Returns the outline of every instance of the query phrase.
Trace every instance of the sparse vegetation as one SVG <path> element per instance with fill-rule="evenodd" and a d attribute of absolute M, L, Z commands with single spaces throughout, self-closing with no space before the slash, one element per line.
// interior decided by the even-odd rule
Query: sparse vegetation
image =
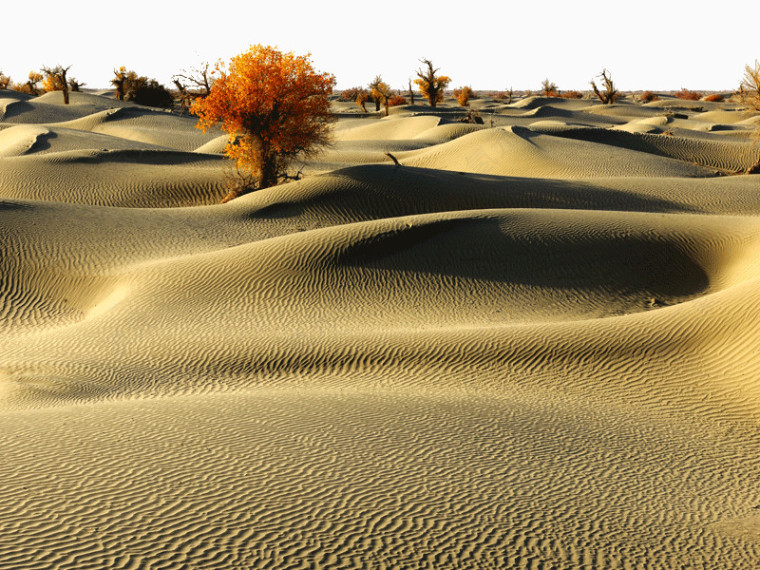
<path fill-rule="evenodd" d="M 700 92 L 691 91 L 685 88 L 681 88 L 678 92 L 674 93 L 674 96 L 679 99 L 686 100 L 695 101 L 699 100 L 702 96 Z"/>
<path fill-rule="evenodd" d="M 9 85 L 11 81 L 11 77 L 7 76 L 0 70 L 0 89 L 6 89 Z"/>
<path fill-rule="evenodd" d="M 659 96 L 651 91 L 647 90 L 642 93 L 639 97 L 641 101 L 646 103 L 654 101 L 658 101 L 660 99 Z"/>
<path fill-rule="evenodd" d="M 415 102 L 414 97 L 414 92 L 412 88 L 412 80 L 408 78 L 408 89 L 410 104 L 414 105 Z"/>
<path fill-rule="evenodd" d="M 362 87 L 353 87 L 342 90 L 338 99 L 339 101 L 346 102 L 355 102 L 359 93 L 364 90 Z"/>
<path fill-rule="evenodd" d="M 740 101 L 754 109 L 760 111 L 760 63 L 755 59 L 754 66 L 746 65 L 744 75 L 740 86 L 739 97 Z"/>
<path fill-rule="evenodd" d="M 129 101 L 134 99 L 135 95 L 141 86 L 149 80 L 146 77 L 140 76 L 134 71 L 128 71 L 125 66 L 121 66 L 118 70 L 114 70 L 115 78 L 110 81 L 115 87 L 115 96 L 118 100 Z"/>
<path fill-rule="evenodd" d="M 40 89 L 39 84 L 43 81 L 44 77 L 43 75 L 35 71 L 30 71 L 28 77 L 27 83 L 12 83 L 11 88 L 16 91 L 36 96 L 40 95 Z"/>
<path fill-rule="evenodd" d="M 42 70 L 45 75 L 43 86 L 46 92 L 57 91 L 62 91 L 64 104 L 69 104 L 69 85 L 67 77 L 67 73 L 71 66 L 65 67 L 58 65 L 54 67 L 43 67 Z"/>
<path fill-rule="evenodd" d="M 558 88 L 556 84 L 552 82 L 547 78 L 542 82 L 541 96 L 550 97 L 558 97 Z"/>
<path fill-rule="evenodd" d="M 388 116 L 389 112 L 389 103 L 392 93 L 390 86 L 381 80 L 383 79 L 378 74 L 372 84 L 371 95 L 377 105 L 382 104 L 385 110 L 385 116 Z"/>
<path fill-rule="evenodd" d="M 463 123 L 478 124 L 485 124 L 479 112 L 476 110 L 469 109 L 466 113 L 464 117 L 459 121 Z"/>
<path fill-rule="evenodd" d="M 175 85 L 182 85 L 182 89 L 193 97 L 204 97 L 209 95 L 215 79 L 215 70 L 209 62 L 202 62 L 199 67 L 193 67 L 188 70 L 184 69 L 171 77 Z"/>
<path fill-rule="evenodd" d="M 369 85 L 369 90 L 371 99 L 375 104 L 375 111 L 377 112 L 380 110 L 381 100 L 379 96 L 375 96 L 376 88 L 382 83 L 383 83 L 381 75 L 377 75 Z"/>
<path fill-rule="evenodd" d="M 567 99 L 582 99 L 584 94 L 580 92 L 575 90 L 567 90 L 569 91 L 565 91 L 560 94 L 561 97 Z"/>
<path fill-rule="evenodd" d="M 121 66 L 118 70 L 114 70 L 115 77 L 110 81 L 115 88 L 115 97 L 120 100 L 133 102 L 141 105 L 165 108 L 173 108 L 173 99 L 172 95 L 167 88 L 154 79 L 148 79 L 147 77 L 138 75 L 135 71 L 127 70 L 125 66 Z"/>
<path fill-rule="evenodd" d="M 178 73 L 172 76 L 172 82 L 176 88 L 181 107 L 183 111 L 187 111 L 194 100 L 199 97 L 204 97 L 208 95 L 215 79 L 214 77 L 215 71 L 209 62 L 204 62 L 198 67 L 194 67 L 187 70 L 183 69 Z"/>
<path fill-rule="evenodd" d="M 437 75 L 439 69 L 435 68 L 430 60 L 422 58 L 421 60 L 425 67 L 417 70 L 417 77 L 414 81 L 423 97 L 427 99 L 431 107 L 435 108 L 438 103 L 443 101 L 445 89 L 452 80 L 447 76 Z"/>
<path fill-rule="evenodd" d="M 219 76 L 207 97 L 195 99 L 190 111 L 199 117 L 198 127 L 204 130 L 218 124 L 230 135 L 225 152 L 235 163 L 240 180 L 230 191 L 225 201 L 255 190 L 272 186 L 287 178 L 287 168 L 295 157 L 312 154 L 329 141 L 329 125 L 336 118 L 330 111 L 329 97 L 335 84 L 335 77 L 328 73 L 319 73 L 313 69 L 309 56 L 297 56 L 289 52 L 283 53 L 269 46 L 255 45 L 244 53 L 232 58 L 227 70 L 220 66 Z"/>
<path fill-rule="evenodd" d="M 512 87 L 505 91 L 501 91 L 491 94 L 492 97 L 498 100 L 506 100 L 506 104 L 512 104 L 514 97 L 514 91 Z"/>
<path fill-rule="evenodd" d="M 394 96 L 390 98 L 389 103 L 388 103 L 390 107 L 398 106 L 407 104 L 407 100 L 404 96 L 400 95 L 394 95 Z"/>
<path fill-rule="evenodd" d="M 466 86 L 454 89 L 453 94 L 457 101 L 460 106 L 464 107 L 469 106 L 469 101 L 473 95 L 472 87 Z"/>
<path fill-rule="evenodd" d="M 146 82 L 142 83 L 134 94 L 131 99 L 134 103 L 146 106 L 157 107 L 169 109 L 173 107 L 174 101 L 172 94 L 166 87 L 154 79 L 148 79 Z"/>
<path fill-rule="evenodd" d="M 69 81 L 69 87 L 70 91 L 75 92 L 80 92 L 82 87 L 87 84 L 86 83 L 78 81 L 77 79 L 72 77 L 73 78 L 69 78 L 68 83 Z"/>
<path fill-rule="evenodd" d="M 612 104 L 618 98 L 618 92 L 614 85 L 610 72 L 604 67 L 602 71 L 597 77 L 601 79 L 602 83 L 602 89 L 598 88 L 593 78 L 590 83 L 594 93 L 603 104 Z"/>
<path fill-rule="evenodd" d="M 366 103 L 370 100 L 370 95 L 368 91 L 362 88 L 357 92 L 356 99 L 356 104 L 359 105 L 363 112 L 367 113 L 368 111 L 366 107 Z"/>
<path fill-rule="evenodd" d="M 711 102 L 722 102 L 725 100 L 725 96 L 723 94 L 715 93 L 716 94 L 711 94 L 705 97 L 704 96 L 704 101 Z"/>

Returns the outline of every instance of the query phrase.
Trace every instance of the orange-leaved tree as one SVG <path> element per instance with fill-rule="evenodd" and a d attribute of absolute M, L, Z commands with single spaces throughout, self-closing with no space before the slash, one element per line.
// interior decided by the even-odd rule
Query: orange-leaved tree
<path fill-rule="evenodd" d="M 199 117 L 198 128 L 205 130 L 218 123 L 230 136 L 225 152 L 235 163 L 243 183 L 232 189 L 225 199 L 226 201 L 251 191 L 275 185 L 286 176 L 288 163 L 297 156 L 313 153 L 329 141 L 330 123 L 336 118 L 330 112 L 329 96 L 335 84 L 335 78 L 332 74 L 315 72 L 309 55 L 297 56 L 290 52 L 283 53 L 270 46 L 254 45 L 246 52 L 232 58 L 227 69 L 218 64 L 218 76 L 208 96 L 196 99 L 189 111 Z"/>
<path fill-rule="evenodd" d="M 436 107 L 437 103 L 442 102 L 444 95 L 444 90 L 451 80 L 448 76 L 437 76 L 438 69 L 434 67 L 431 61 L 423 58 L 421 61 L 425 65 L 427 69 L 421 69 L 417 70 L 418 78 L 413 81 L 418 87 L 423 97 L 427 99 L 431 107 Z"/>
<path fill-rule="evenodd" d="M 67 73 L 72 66 L 64 67 L 61 64 L 54 67 L 43 67 L 42 71 L 45 75 L 45 79 L 43 83 L 43 87 L 46 92 L 58 91 L 62 91 L 64 104 L 69 104 L 69 86 L 67 78 Z"/>

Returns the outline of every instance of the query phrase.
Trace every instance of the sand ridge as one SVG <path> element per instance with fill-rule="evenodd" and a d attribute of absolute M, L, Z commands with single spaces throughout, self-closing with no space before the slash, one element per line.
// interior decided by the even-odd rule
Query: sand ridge
<path fill-rule="evenodd" d="M 505 105 L 497 100 L 477 99 L 485 124 L 463 123 L 464 111 L 448 102 L 436 111 L 420 104 L 364 115 L 353 102 L 333 104 L 339 117 L 333 147 L 299 165 L 306 177 L 219 205 L 229 173 L 219 132 L 202 134 L 191 119 L 83 93 L 67 109 L 52 93 L 34 100 L 0 92 L 0 171 L 0 472 L 0 568 L 613 568 L 755 568 L 760 560 L 757 476 L 760 267 L 758 175 L 734 175 L 752 165 L 754 116 L 728 103 L 672 108 L 623 100 L 614 105 L 536 97 Z"/>

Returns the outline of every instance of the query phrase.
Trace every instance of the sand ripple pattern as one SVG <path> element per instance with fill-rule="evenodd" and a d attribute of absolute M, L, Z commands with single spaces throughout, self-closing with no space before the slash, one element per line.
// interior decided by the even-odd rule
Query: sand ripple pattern
<path fill-rule="evenodd" d="M 754 569 L 760 566 L 760 507 L 757 427 L 760 410 L 760 196 L 757 175 L 725 176 L 752 165 L 751 130 L 756 116 L 728 105 L 683 108 L 533 97 L 509 105 L 486 98 L 473 101 L 485 123 L 461 123 L 464 111 L 451 105 L 397 107 L 387 119 L 337 101 L 336 145 L 303 166 L 306 178 L 217 205 L 226 190 L 220 133 L 200 133 L 189 118 L 77 92 L 65 107 L 53 92 L 37 99 L 5 91 L 0 99 L 0 521 L 0 569 L 163 568 L 493 568 L 699 568 Z"/>

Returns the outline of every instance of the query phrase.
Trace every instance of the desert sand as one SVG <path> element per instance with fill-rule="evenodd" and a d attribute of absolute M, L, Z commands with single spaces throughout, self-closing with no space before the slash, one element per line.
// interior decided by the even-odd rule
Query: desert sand
<path fill-rule="evenodd" d="M 74 93 L 67 107 L 57 92 L 34 99 L 5 89 L 0 98 L 0 569 L 127 568 L 733 568 L 760 568 L 760 175 L 742 174 L 758 157 L 753 135 L 760 117 L 732 103 L 623 100 L 607 107 L 591 101 L 530 97 L 508 105 L 488 97 L 471 101 L 485 124 L 462 124 L 463 110 L 449 100 L 435 110 L 425 105 L 393 107 L 389 118 L 337 101 L 334 145 L 299 167 L 305 177 L 219 205 L 230 173 L 220 132 L 201 133 L 192 118 L 116 101 L 105 95 Z"/>

